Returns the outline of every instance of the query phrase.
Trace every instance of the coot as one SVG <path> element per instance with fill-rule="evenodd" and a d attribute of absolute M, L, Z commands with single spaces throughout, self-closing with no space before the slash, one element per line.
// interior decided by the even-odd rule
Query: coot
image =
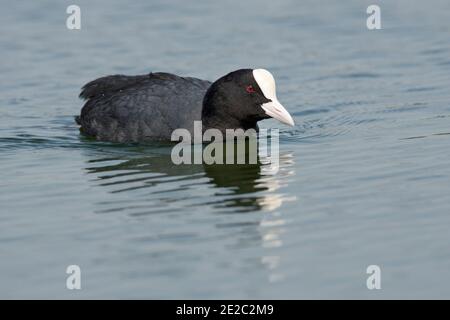
<path fill-rule="evenodd" d="M 121 142 L 137 142 L 170 141 L 172 132 L 179 128 L 188 129 L 192 134 L 195 121 L 202 121 L 203 130 L 214 128 L 218 129 L 225 134 L 225 129 L 258 129 L 257 122 L 272 117 L 286 124 L 293 126 L 295 121 L 277 99 L 275 81 L 271 73 L 264 69 L 240 69 L 227 74 L 213 83 L 192 77 L 181 77 L 173 74 L 160 72 L 134 76 L 116 75 L 106 76 L 87 83 L 82 89 L 79 97 L 87 100 L 76 120 L 82 133 L 102 141 Z"/>

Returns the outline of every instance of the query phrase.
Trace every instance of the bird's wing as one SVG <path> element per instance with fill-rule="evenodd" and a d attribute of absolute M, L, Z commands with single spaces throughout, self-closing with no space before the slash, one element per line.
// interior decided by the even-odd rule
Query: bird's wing
<path fill-rule="evenodd" d="M 133 76 L 119 75 L 111 75 L 99 78 L 88 83 L 83 86 L 79 97 L 83 99 L 90 99 L 100 95 L 108 94 L 128 88 L 133 86 L 149 78 L 150 74 Z"/>

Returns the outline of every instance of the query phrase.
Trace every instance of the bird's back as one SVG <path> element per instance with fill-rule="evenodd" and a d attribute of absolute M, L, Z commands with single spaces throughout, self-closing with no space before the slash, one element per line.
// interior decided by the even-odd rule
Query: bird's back
<path fill-rule="evenodd" d="M 192 132 L 193 120 L 201 120 L 202 101 L 206 91 L 211 86 L 211 82 L 189 77 L 180 77 L 176 75 L 167 73 L 150 73 L 150 74 L 134 76 L 116 75 L 103 77 L 90 82 L 83 87 L 80 97 L 87 100 L 77 121 L 81 126 L 80 130 L 85 134 L 102 141 L 125 142 L 168 141 L 174 129 L 185 128 Z"/>

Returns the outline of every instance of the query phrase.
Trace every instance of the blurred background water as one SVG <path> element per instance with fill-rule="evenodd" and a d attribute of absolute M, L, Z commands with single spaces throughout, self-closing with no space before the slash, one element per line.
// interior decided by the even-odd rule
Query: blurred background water
<path fill-rule="evenodd" d="M 100 1 L 76 0 L 81 9 L 82 28 L 78 31 L 66 29 L 66 8 L 74 1 L 9 1 L 1 0 L 0 34 L 0 298 L 450 298 L 450 1 L 351 1 Z M 264 67 L 272 72 L 277 80 L 278 96 L 297 122 L 296 128 L 280 127 L 280 171 L 275 175 L 265 174 L 265 164 L 241 166 L 172 166 L 169 147 L 99 143 L 80 136 L 73 119 L 83 105 L 77 97 L 81 85 L 100 76 L 114 73 L 133 74 L 162 71 L 213 80 L 235 69 Z M 68 291 L 65 286 L 67 265 L 78 264 L 82 271 L 82 291 Z M 366 29 L 366 9 L 371 3 L 381 6 L 382 31 Z M 366 267 L 375 264 L 382 268 L 382 290 L 366 289 Z M 263 122 L 263 127 L 279 127 L 273 120 Z"/>

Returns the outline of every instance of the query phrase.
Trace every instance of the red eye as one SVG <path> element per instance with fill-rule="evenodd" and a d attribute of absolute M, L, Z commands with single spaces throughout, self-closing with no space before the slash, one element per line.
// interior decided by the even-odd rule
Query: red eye
<path fill-rule="evenodd" d="M 246 91 L 249 93 L 254 93 L 255 91 L 255 90 L 252 85 L 248 85 L 246 88 Z"/>

